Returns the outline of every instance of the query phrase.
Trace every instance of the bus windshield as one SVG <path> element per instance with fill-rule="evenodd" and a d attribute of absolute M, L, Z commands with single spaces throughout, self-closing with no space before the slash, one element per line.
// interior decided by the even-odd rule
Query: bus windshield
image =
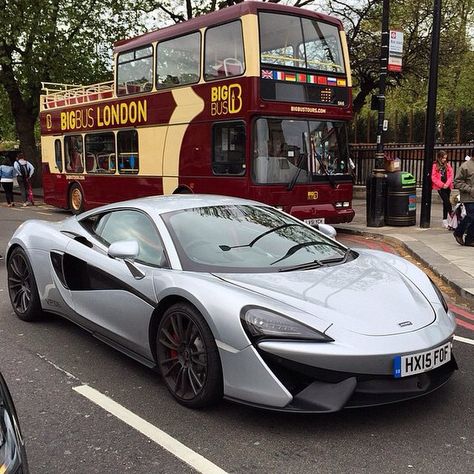
<path fill-rule="evenodd" d="M 340 37 L 336 26 L 305 18 L 274 13 L 262 12 L 259 14 L 260 26 L 261 63 L 264 65 L 287 66 L 314 71 L 345 73 Z"/>
<path fill-rule="evenodd" d="M 280 184 L 288 184 L 294 181 L 298 183 L 309 183 L 321 180 L 317 177 L 326 175 L 343 174 L 347 173 L 347 142 L 345 124 L 341 122 L 297 120 L 292 120 L 272 118 L 260 118 L 255 122 L 252 176 L 255 183 Z"/>

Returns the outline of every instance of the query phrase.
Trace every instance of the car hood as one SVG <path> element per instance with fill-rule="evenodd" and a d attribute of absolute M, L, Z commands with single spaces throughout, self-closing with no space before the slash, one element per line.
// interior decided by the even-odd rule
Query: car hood
<path fill-rule="evenodd" d="M 230 283 L 273 299 L 313 315 L 329 323 L 353 332 L 365 335 L 390 335 L 411 332 L 433 323 L 436 318 L 435 310 L 419 289 L 407 276 L 403 274 L 382 257 L 366 252 L 350 262 L 338 265 L 318 268 L 310 270 L 260 274 L 217 274 L 217 276 Z"/>

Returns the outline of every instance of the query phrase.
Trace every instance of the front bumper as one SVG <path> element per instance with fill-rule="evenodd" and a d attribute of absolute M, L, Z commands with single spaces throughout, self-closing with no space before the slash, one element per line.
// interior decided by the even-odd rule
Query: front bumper
<path fill-rule="evenodd" d="M 431 371 L 403 378 L 394 378 L 388 375 L 354 374 L 317 368 L 297 363 L 267 354 L 261 354 L 264 361 L 270 369 L 293 396 L 293 400 L 279 410 L 318 413 L 339 411 L 344 408 L 351 408 L 373 406 L 398 402 L 423 396 L 443 386 L 458 367 L 453 354 L 451 361 Z"/>

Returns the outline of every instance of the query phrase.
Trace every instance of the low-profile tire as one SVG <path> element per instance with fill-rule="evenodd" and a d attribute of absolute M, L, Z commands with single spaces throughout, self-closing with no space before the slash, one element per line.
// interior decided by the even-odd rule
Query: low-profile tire
<path fill-rule="evenodd" d="M 43 314 L 36 282 L 32 268 L 28 258 L 24 250 L 20 247 L 16 247 L 9 256 L 7 264 L 8 288 L 11 303 L 15 313 L 20 320 L 27 321 L 33 321 L 39 319 Z"/>
<path fill-rule="evenodd" d="M 76 182 L 71 187 L 69 193 L 69 208 L 73 214 L 81 214 L 84 210 L 84 197 L 82 189 Z"/>
<path fill-rule="evenodd" d="M 203 408 L 217 403 L 223 395 L 222 369 L 217 347 L 211 331 L 201 314 L 191 305 L 184 303 L 177 303 L 166 310 L 159 324 L 156 339 L 157 356 L 159 369 L 169 391 L 180 404 L 190 408 Z"/>

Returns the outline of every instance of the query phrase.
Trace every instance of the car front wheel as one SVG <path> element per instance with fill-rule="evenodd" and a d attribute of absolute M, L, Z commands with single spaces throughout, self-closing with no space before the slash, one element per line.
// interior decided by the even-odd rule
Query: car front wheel
<path fill-rule="evenodd" d="M 199 408 L 212 405 L 222 398 L 223 390 L 221 365 L 217 347 L 212 333 L 201 314 L 191 305 L 183 303 L 178 303 L 167 309 L 159 324 L 156 343 L 159 368 L 168 389 L 179 403 L 190 408 Z"/>
<path fill-rule="evenodd" d="M 12 252 L 8 259 L 7 265 L 8 281 L 8 287 L 11 304 L 18 318 L 25 321 L 32 321 L 38 319 L 42 314 L 41 304 L 35 279 L 31 265 L 25 252 L 22 248 L 16 247 Z"/>

